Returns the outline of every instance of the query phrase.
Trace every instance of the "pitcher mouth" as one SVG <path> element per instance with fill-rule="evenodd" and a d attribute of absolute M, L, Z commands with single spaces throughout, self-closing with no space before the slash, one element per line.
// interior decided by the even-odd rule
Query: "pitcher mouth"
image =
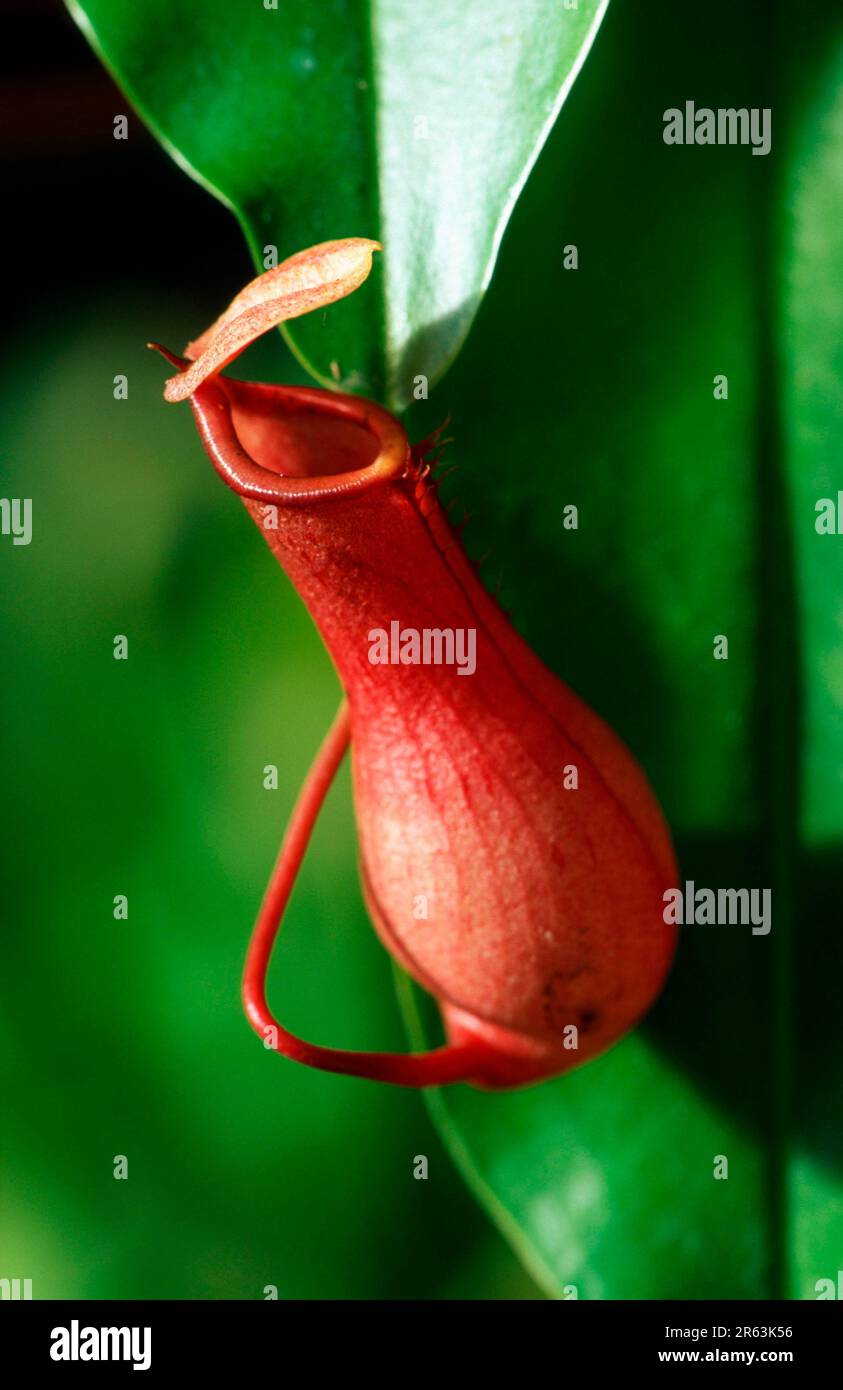
<path fill-rule="evenodd" d="M 354 495 L 404 476 L 411 460 L 411 448 L 403 427 L 386 409 L 369 400 L 323 389 L 253 383 L 213 374 L 189 396 L 203 445 L 215 468 L 227 485 L 244 497 L 282 506 Z M 152 343 L 174 366 L 187 366 L 187 361 Z"/>

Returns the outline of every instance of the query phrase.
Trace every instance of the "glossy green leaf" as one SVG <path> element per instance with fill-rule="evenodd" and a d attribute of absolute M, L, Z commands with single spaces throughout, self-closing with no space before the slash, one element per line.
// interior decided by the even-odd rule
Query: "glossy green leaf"
<path fill-rule="evenodd" d="M 464 1087 L 432 1096 L 430 1110 L 458 1167 L 540 1286 L 552 1297 L 584 1299 L 754 1298 L 765 1285 L 765 1248 L 757 1233 L 765 1228 L 763 1157 L 739 1124 L 641 1037 L 636 1035 L 588 1067 L 529 1091 L 493 1096 Z M 401 995 L 416 1044 L 426 1042 L 414 992 L 404 981 Z M 729 1156 L 729 1181 L 713 1181 L 713 1152 Z"/>
<path fill-rule="evenodd" d="M 490 279 L 503 232 L 522 185 L 594 39 L 608 0 L 581 0 L 571 8 L 556 0 L 424 0 L 284 0 L 275 8 L 207 0 L 73 0 L 71 9 L 140 113 L 179 163 L 238 213 L 259 269 L 274 246 L 280 259 L 315 242 L 351 235 L 379 237 L 387 249 L 376 282 L 327 314 L 288 326 L 287 336 L 318 379 L 387 399 L 397 409 L 412 399 L 416 377 L 437 381 L 459 350 Z M 220 285 L 221 305 L 240 286 Z"/>

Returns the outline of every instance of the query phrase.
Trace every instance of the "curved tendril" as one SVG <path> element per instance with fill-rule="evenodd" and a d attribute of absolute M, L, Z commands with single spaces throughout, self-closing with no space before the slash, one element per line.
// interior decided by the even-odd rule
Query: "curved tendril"
<path fill-rule="evenodd" d="M 266 998 L 266 977 L 277 934 L 317 817 L 350 742 L 349 706 L 344 699 L 317 754 L 299 794 L 253 930 L 246 957 L 242 989 L 244 1007 L 250 1023 L 262 1039 L 287 1058 L 319 1069 L 412 1087 L 437 1085 L 469 1079 L 475 1074 L 482 1057 L 482 1048 L 470 1042 L 450 1045 L 421 1054 L 368 1053 L 329 1048 L 308 1043 L 284 1029 L 270 1012 Z"/>

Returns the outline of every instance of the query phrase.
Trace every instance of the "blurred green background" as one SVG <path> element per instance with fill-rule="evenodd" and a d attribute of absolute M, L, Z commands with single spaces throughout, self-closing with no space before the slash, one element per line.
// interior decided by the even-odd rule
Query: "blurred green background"
<path fill-rule="evenodd" d="M 841 562 L 815 546 L 813 500 L 836 483 L 826 447 L 839 417 L 816 359 L 839 324 L 839 302 L 824 278 L 839 162 L 839 37 L 828 5 L 801 12 L 796 33 L 771 24 L 769 5 L 654 4 L 614 4 L 514 216 L 494 281 L 464 354 L 430 401 L 409 414 L 414 438 L 452 412 L 456 473 L 447 487 L 474 515 L 466 537 L 520 628 L 550 665 L 616 726 L 647 767 L 676 832 L 684 871 L 702 884 L 772 884 L 782 911 L 772 938 L 685 938 L 671 985 L 639 1035 L 544 1097 L 562 1113 L 589 1101 L 604 1122 L 594 1148 L 524 1146 L 516 1193 L 537 1243 L 583 1271 L 581 1297 L 813 1296 L 813 1282 L 843 1266 L 838 1039 L 840 768 L 832 742 L 840 701 Z M 2 155 L 16 210 L 10 292 L 15 352 L 2 380 L 2 495 L 33 498 L 34 538 L 29 548 L 0 543 L 4 902 L 0 1023 L 3 1119 L 0 1277 L 32 1277 L 34 1297 L 260 1298 L 274 1284 L 280 1298 L 543 1298 L 455 1172 L 419 1096 L 298 1068 L 261 1049 L 240 1012 L 239 979 L 246 940 L 294 795 L 337 702 L 337 683 L 307 616 L 241 507 L 212 474 L 187 413 L 161 402 L 162 366 L 142 347 L 149 336 L 180 348 L 253 273 L 234 219 L 173 166 L 137 123 L 115 154 L 110 118 L 126 108 L 67 17 L 53 5 L 5 5 L 16 38 L 3 80 L 17 117 Z M 299 882 L 272 972 L 269 997 L 286 1026 L 323 1044 L 405 1048 L 390 967 L 360 904 L 347 770 L 333 790 Z M 753 159 L 747 149 L 667 150 L 660 113 L 688 98 L 707 105 L 774 105 L 774 157 Z M 585 1174 L 566 1214 L 541 1203 L 532 1178 L 552 1165 Z M 250 351 L 242 376 L 305 380 L 280 339 Z M 630 1083 L 641 1038 L 672 1085 L 669 1102 Z M 513 1136 L 521 1113 L 503 1098 L 466 1097 L 480 1130 L 490 1114 Z M 710 1158 L 724 1146 L 739 1162 L 712 1206 Z M 729 666 L 711 661 L 711 638 L 730 634 Z M 564 503 L 580 505 L 580 533 L 561 531 Z M 561 272 L 561 249 L 578 244 L 580 270 Z M 729 374 L 729 403 L 713 401 L 711 380 Z M 129 896 L 128 922 L 112 919 L 114 894 Z M 129 661 L 112 660 L 114 635 L 128 635 Z M 279 766 L 280 789 L 263 790 L 265 764 Z M 128 375 L 128 400 L 113 400 L 114 374 Z M 129 1181 L 114 1181 L 114 1155 L 127 1156 Z M 429 1181 L 412 1178 L 418 1154 L 429 1156 Z M 637 1117 L 621 1113 L 619 1093 L 642 1103 Z M 705 1201 L 693 1186 L 706 1163 Z"/>

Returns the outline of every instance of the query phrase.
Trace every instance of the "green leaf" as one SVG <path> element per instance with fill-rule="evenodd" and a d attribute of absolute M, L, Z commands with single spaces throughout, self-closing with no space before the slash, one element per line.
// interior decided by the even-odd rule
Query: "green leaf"
<path fill-rule="evenodd" d="M 588 1299 L 659 1299 L 668 1297 L 753 1298 L 763 1283 L 765 1250 L 755 1234 L 764 1227 L 763 1161 L 737 1121 L 728 1118 L 640 1036 L 633 1036 L 591 1065 L 560 1080 L 524 1091 L 494 1096 L 462 1086 L 429 1097 L 431 1113 L 456 1164 L 537 1282 L 552 1297 Z M 404 977 L 398 988 L 414 1043 L 423 1047 L 430 1038 L 422 1025 L 418 994 Z M 708 1155 L 713 1144 L 730 1159 L 729 1181 L 713 1182 L 711 1162 L 687 1167 L 688 1152 Z"/>
<path fill-rule="evenodd" d="M 207 0 L 71 0 L 72 12 L 147 123 L 180 165 L 237 212 L 259 269 L 270 245 L 281 258 L 316 242 L 349 235 L 376 236 L 386 247 L 377 281 L 313 320 L 302 320 L 285 330 L 292 345 L 318 380 L 384 398 L 397 410 L 411 400 L 416 376 L 436 382 L 461 348 L 493 270 L 501 238 L 520 190 L 596 34 L 608 0 L 582 0 L 572 9 L 555 0 L 426 0 L 283 0 L 277 9 Z M 220 308 L 239 286 L 220 285 Z"/>
<path fill-rule="evenodd" d="M 843 35 L 818 13 L 802 32 L 802 61 L 789 94 L 793 118 L 782 190 L 784 209 L 780 274 L 783 449 L 786 466 L 784 503 L 791 526 L 801 677 L 801 750 L 796 836 L 799 848 L 794 882 L 799 910 L 791 968 L 800 985 L 793 1005 L 793 1154 L 788 1176 L 788 1206 L 792 1249 L 791 1296 L 814 1299 L 820 1278 L 836 1284 L 843 1251 L 843 1078 L 840 1067 L 839 997 L 843 958 L 839 926 L 843 871 L 843 534 L 819 534 L 817 506 L 823 498 L 833 501 L 839 530 L 843 532 L 843 477 L 839 458 L 843 428 L 843 301 L 839 288 L 843 251 Z"/>

